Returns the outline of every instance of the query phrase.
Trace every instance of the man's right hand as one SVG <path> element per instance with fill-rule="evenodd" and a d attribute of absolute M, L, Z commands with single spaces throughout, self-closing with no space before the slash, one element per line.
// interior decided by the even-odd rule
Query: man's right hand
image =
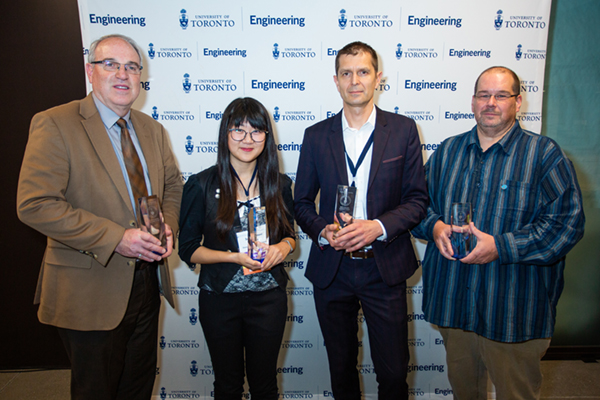
<path fill-rule="evenodd" d="M 321 237 L 325 238 L 328 242 L 330 246 L 334 248 L 336 250 L 343 250 L 343 247 L 338 245 L 335 240 L 334 235 L 340 228 L 339 225 L 335 224 L 330 224 L 325 226 L 325 227 L 321 232 Z"/>
<path fill-rule="evenodd" d="M 115 249 L 115 252 L 126 257 L 137 258 L 144 261 L 150 262 L 162 260 L 162 256 L 166 251 L 161 245 L 160 241 L 152 235 L 139 229 L 127 229 L 124 234 L 121 240 Z"/>
<path fill-rule="evenodd" d="M 452 233 L 451 226 L 444 223 L 439 219 L 434 226 L 433 231 L 433 235 L 434 241 L 441 255 L 450 260 L 456 260 L 453 256 L 453 252 L 450 238 Z"/>

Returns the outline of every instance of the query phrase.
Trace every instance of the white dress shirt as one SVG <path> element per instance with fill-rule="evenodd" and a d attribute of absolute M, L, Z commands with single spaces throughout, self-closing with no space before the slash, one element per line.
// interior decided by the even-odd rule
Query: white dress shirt
<path fill-rule="evenodd" d="M 370 136 L 375 129 L 376 119 L 376 109 L 373 105 L 373 109 L 367 121 L 358 129 L 350 127 L 344 112 L 342 110 L 342 119 L 343 139 L 346 152 L 356 167 L 359 158 Z M 367 220 L 367 195 L 369 178 L 373 149 L 373 145 L 371 145 L 362 163 L 358 169 L 354 178 L 344 153 L 344 158 L 346 162 L 349 186 L 354 181 L 357 192 L 353 218 Z M 383 233 L 377 240 L 385 240 L 387 237 L 387 233 L 381 221 L 375 219 L 381 226 Z M 320 244 L 327 245 L 327 240 L 321 236 L 320 239 Z"/>

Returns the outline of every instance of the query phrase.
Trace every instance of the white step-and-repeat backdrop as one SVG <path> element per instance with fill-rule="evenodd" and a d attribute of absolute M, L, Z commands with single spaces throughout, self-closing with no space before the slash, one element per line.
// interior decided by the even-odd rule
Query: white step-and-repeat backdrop
<path fill-rule="evenodd" d="M 342 103 L 333 81 L 336 50 L 357 39 L 372 45 L 379 55 L 383 78 L 376 92 L 376 104 L 382 109 L 412 117 L 418 125 L 425 160 L 444 138 L 471 129 L 475 123 L 470 104 L 475 79 L 482 70 L 492 65 L 504 65 L 518 72 L 524 101 L 518 117 L 525 129 L 540 132 L 544 75 L 551 0 L 518 1 L 434 0 L 423 2 L 400 0 L 284 2 L 267 0 L 253 2 L 234 0 L 225 2 L 136 0 L 78 0 L 85 57 L 90 43 L 104 34 L 119 33 L 133 37 L 143 49 L 142 91 L 133 107 L 148 113 L 167 128 L 184 179 L 216 163 L 218 125 L 224 109 L 234 98 L 251 96 L 262 102 L 273 115 L 282 171 L 294 179 L 304 128 L 340 112 Z M 199 267 L 191 270 L 174 255 L 171 260 L 176 310 L 166 306 L 162 309 L 155 399 L 211 399 L 213 371 L 197 315 Z M 303 276 L 311 241 L 298 228 L 299 249 L 284 262 L 291 279 L 288 285 L 289 311 L 278 367 L 281 399 L 324 399 L 332 397 L 325 351 L 312 299 L 312 284 Z M 423 319 L 421 308 L 421 275 L 419 270 L 408 282 L 411 357 L 408 377 L 411 396 L 416 399 L 450 399 L 453 395 L 447 377 L 444 346 L 437 330 Z M 376 399 L 377 387 L 363 315 L 358 317 L 361 350 L 358 364 L 365 399 Z M 417 242 L 414 247 L 422 259 L 424 244 Z"/>

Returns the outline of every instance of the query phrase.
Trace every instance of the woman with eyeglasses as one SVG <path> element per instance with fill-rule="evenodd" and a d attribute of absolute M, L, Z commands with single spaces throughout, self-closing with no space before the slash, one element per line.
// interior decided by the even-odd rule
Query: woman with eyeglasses
<path fill-rule="evenodd" d="M 184 187 L 180 218 L 179 257 L 189 265 L 201 264 L 199 283 L 199 317 L 211 357 L 214 374 L 214 396 L 216 400 L 242 398 L 245 369 L 250 392 L 253 399 L 277 399 L 278 394 L 276 365 L 285 326 L 287 311 L 286 285 L 289 278 L 283 267 L 283 261 L 295 248 L 291 179 L 280 173 L 275 141 L 268 111 L 260 102 L 251 98 L 238 98 L 229 104 L 223 114 L 219 131 L 217 164 L 189 178 Z M 248 212 L 250 208 L 265 206 L 270 243 L 264 243 L 267 253 L 262 262 L 253 259 L 245 252 L 248 246 Z"/>

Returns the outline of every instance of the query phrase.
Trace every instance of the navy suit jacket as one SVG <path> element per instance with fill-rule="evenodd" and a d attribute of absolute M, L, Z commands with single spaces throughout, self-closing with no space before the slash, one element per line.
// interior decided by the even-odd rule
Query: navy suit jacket
<path fill-rule="evenodd" d="M 372 243 L 376 264 L 385 283 L 390 286 L 397 285 L 411 276 L 418 266 L 411 240 L 409 231 L 425 217 L 428 200 L 420 142 L 416 126 L 413 120 L 401 115 L 385 112 L 377 108 L 372 158 L 370 169 L 367 198 L 367 216 L 368 220 L 379 219 L 386 229 L 387 237 L 385 241 L 376 240 Z M 297 223 L 313 240 L 305 276 L 316 286 L 323 289 L 330 285 L 334 278 L 341 262 L 343 251 L 337 251 L 330 246 L 319 246 L 319 234 L 325 226 L 333 222 L 337 184 L 349 185 L 344 149 L 342 125 L 342 111 L 337 114 L 306 129 L 300 154 L 295 186 L 295 216 Z M 315 201 L 320 189 L 319 213 L 316 212 Z"/>

